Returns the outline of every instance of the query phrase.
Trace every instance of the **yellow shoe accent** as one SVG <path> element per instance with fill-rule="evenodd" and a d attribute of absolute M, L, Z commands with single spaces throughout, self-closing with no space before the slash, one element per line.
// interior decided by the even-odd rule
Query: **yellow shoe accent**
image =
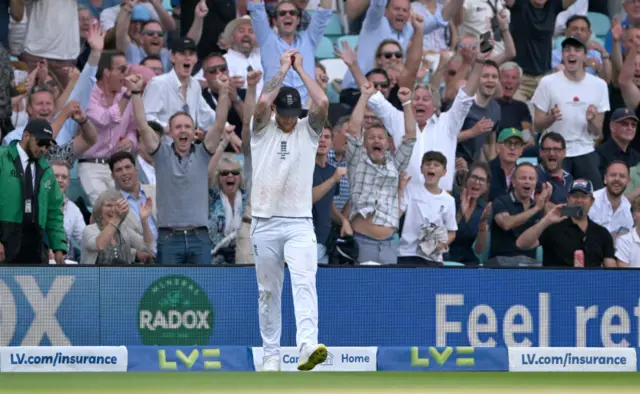
<path fill-rule="evenodd" d="M 312 352 L 306 360 L 301 359 L 299 365 L 297 367 L 299 371 L 308 371 L 312 370 L 316 366 L 323 363 L 327 358 L 328 352 L 326 347 L 322 344 L 318 344 L 316 349 Z"/>

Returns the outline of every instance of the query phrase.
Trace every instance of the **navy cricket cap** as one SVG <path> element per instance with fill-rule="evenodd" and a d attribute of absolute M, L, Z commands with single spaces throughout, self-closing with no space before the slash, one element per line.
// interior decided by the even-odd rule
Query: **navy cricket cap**
<path fill-rule="evenodd" d="M 586 52 L 587 46 L 586 44 L 579 36 L 575 35 L 574 36 L 570 36 L 565 38 L 562 42 L 562 44 L 561 45 L 563 49 L 567 44 L 572 44 L 572 46 L 581 47 L 585 49 Z"/>
<path fill-rule="evenodd" d="M 615 110 L 612 115 L 610 120 L 613 122 L 619 122 L 626 119 L 634 119 L 636 122 L 640 120 L 638 118 L 633 111 L 628 108 L 624 107 Z"/>
<path fill-rule="evenodd" d="M 173 45 L 172 52 L 176 53 L 180 53 L 185 52 L 189 50 L 197 51 L 197 46 L 194 40 L 188 37 L 184 37 L 175 41 Z"/>
<path fill-rule="evenodd" d="M 274 103 L 275 105 L 277 114 L 281 116 L 288 117 L 299 117 L 302 112 L 302 104 L 301 97 L 298 91 L 292 87 L 284 86 L 281 87 L 277 96 Z"/>
<path fill-rule="evenodd" d="M 53 138 L 53 134 L 51 124 L 47 120 L 39 118 L 35 118 L 30 120 L 27 124 L 24 129 L 38 141 L 44 141 L 48 140 L 53 144 L 57 144 Z"/>
<path fill-rule="evenodd" d="M 591 181 L 583 179 L 576 179 L 571 185 L 570 189 L 569 190 L 569 194 L 576 192 L 580 192 L 584 193 L 588 195 L 592 195 L 593 191 L 593 185 Z"/>

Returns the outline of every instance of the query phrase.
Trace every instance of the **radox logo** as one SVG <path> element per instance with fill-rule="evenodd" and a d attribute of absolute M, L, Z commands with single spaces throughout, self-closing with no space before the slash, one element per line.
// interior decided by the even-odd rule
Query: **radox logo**
<path fill-rule="evenodd" d="M 191 278 L 183 276 L 166 276 L 156 281 L 146 289 L 140 302 L 138 317 L 138 329 L 144 345 L 161 345 L 165 346 L 194 345 L 207 345 L 213 332 L 213 308 L 204 290 Z"/>

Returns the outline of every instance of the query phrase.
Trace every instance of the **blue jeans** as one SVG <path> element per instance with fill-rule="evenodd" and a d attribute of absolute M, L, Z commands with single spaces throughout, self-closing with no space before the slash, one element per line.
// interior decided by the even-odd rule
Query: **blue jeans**
<path fill-rule="evenodd" d="M 157 260 L 158 264 L 172 265 L 187 264 L 211 264 L 212 256 L 211 257 L 212 243 L 207 228 L 203 227 L 189 230 L 176 230 L 161 228 L 158 230 L 157 251 Z"/>

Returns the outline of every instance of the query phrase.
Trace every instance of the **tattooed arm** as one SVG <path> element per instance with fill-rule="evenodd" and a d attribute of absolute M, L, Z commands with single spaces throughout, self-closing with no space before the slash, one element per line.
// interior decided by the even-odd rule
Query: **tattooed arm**
<path fill-rule="evenodd" d="M 299 75 L 307 88 L 312 101 L 309 109 L 308 120 L 310 127 L 316 134 L 320 135 L 328 118 L 328 113 L 329 101 L 325 92 L 311 76 L 305 72 L 303 65 L 303 61 L 302 57 L 299 53 L 295 53 L 294 69 Z"/>
<path fill-rule="evenodd" d="M 264 86 L 255 110 L 253 124 L 253 133 L 258 134 L 269 122 L 271 115 L 271 106 L 278 94 L 281 86 L 287 73 L 291 66 L 291 56 L 298 52 L 294 50 L 285 52 L 281 57 L 280 62 L 281 67 L 279 72 L 268 82 Z"/>

